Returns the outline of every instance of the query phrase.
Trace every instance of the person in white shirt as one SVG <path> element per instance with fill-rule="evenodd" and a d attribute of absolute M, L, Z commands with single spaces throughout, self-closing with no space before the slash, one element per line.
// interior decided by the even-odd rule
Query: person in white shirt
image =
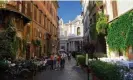
<path fill-rule="evenodd" d="M 65 65 L 65 58 L 68 56 L 64 53 L 62 53 L 61 56 L 61 68 L 63 69 Z"/>
<path fill-rule="evenodd" d="M 43 64 L 43 69 L 46 70 L 46 67 L 47 59 L 44 59 Z"/>

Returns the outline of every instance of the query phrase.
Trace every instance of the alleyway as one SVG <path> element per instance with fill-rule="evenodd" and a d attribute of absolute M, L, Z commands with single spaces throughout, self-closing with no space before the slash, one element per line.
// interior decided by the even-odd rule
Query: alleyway
<path fill-rule="evenodd" d="M 73 58 L 70 62 L 66 61 L 66 65 L 64 70 L 60 71 L 52 71 L 48 70 L 37 74 L 37 76 L 33 79 L 36 80 L 89 80 L 87 78 L 87 74 L 78 67 L 75 66 L 75 62 L 76 63 L 74 59 Z"/>

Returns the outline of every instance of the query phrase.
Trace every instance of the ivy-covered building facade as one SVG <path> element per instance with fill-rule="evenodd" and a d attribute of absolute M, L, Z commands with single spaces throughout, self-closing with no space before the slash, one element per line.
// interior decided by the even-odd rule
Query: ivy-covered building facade
<path fill-rule="evenodd" d="M 25 39 L 26 37 L 25 31 L 27 31 L 27 29 L 29 26 L 30 19 L 24 15 L 16 11 L 11 10 L 6 8 L 0 8 L 0 56 L 3 57 L 10 57 L 15 59 L 22 58 L 20 59 L 27 58 L 29 53 L 27 53 L 29 49 L 28 49 L 27 45 L 28 47 L 28 42 L 27 44 Z"/>
<path fill-rule="evenodd" d="M 106 40 L 107 56 L 111 58 L 119 58 L 131 60 L 133 59 L 132 50 L 132 40 L 133 42 L 132 37 L 133 39 L 132 34 L 133 34 L 132 31 L 132 14 L 133 4 L 132 6 L 133 1 L 127 0 L 129 1 L 121 1 L 117 0 L 119 1 L 108 0 L 104 0 L 100 2 L 97 2 L 98 5 L 103 5 L 103 11 L 101 11 L 98 13 L 96 25 L 96 31 L 101 34 L 104 34 Z M 123 6 L 123 5 L 125 5 L 124 9 Z"/>
<path fill-rule="evenodd" d="M 106 39 L 108 47 L 107 48 L 108 57 L 118 57 L 123 56 L 125 60 L 126 59 L 131 60 L 133 59 L 132 43 L 133 45 L 133 38 L 132 34 L 133 35 L 132 31 L 133 27 L 132 23 L 133 17 L 133 9 L 132 11 L 133 7 L 133 1 L 128 0 L 126 1 L 113 1 L 109 2 L 108 0 L 103 0 L 103 3 L 106 3 L 106 5 L 104 9 L 106 11 L 104 11 L 105 13 L 103 14 L 107 14 L 109 17 L 108 16 L 108 21 L 107 34 Z M 124 7 L 124 9 L 122 5 L 126 5 Z"/>
<path fill-rule="evenodd" d="M 58 3 L 57 1 L 10 1 L 6 2 L 1 2 L 0 5 L 1 14 L 0 18 L 1 22 L 0 21 L 0 26 L 4 27 L 6 26 L 2 24 L 10 23 L 9 25 L 13 26 L 17 29 L 15 29 L 16 34 L 14 34 L 18 39 L 16 47 L 12 46 L 10 46 L 11 48 L 11 50 L 16 50 L 12 48 L 19 48 L 15 51 L 15 58 L 19 59 L 23 58 L 24 59 L 29 59 L 32 57 L 36 57 L 34 56 L 40 57 L 51 54 L 52 53 L 57 53 L 58 45 L 58 31 L 57 33 L 58 27 L 58 21 L 59 19 L 57 15 Z M 7 14 L 9 12 L 12 14 Z M 3 30 L 2 27 L 0 30 Z M 3 49 L 1 48 L 1 50 L 5 50 Z M 3 45 L 5 44 L 0 44 Z M 11 44 L 13 44 L 12 42 Z"/>

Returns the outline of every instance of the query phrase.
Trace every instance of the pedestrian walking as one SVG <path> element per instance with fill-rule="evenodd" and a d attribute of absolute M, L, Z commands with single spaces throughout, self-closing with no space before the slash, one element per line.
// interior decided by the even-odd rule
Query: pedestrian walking
<path fill-rule="evenodd" d="M 54 56 L 55 55 L 51 54 L 50 59 L 51 66 L 51 70 L 53 70 L 54 60 Z"/>
<path fill-rule="evenodd" d="M 57 56 L 58 55 L 54 54 L 54 66 L 53 64 L 55 71 L 56 69 L 57 65 L 56 67 L 57 60 Z"/>
<path fill-rule="evenodd" d="M 46 66 L 47 60 L 48 59 L 44 58 L 43 65 L 43 69 L 46 70 Z"/>
<path fill-rule="evenodd" d="M 57 68 L 60 69 L 61 65 L 60 67 L 61 59 L 61 55 L 58 54 L 57 63 Z"/>
<path fill-rule="evenodd" d="M 68 60 L 71 60 L 71 53 L 69 51 L 68 56 Z"/>
<path fill-rule="evenodd" d="M 61 56 L 61 69 L 63 69 L 65 65 L 65 59 L 67 55 L 64 53 L 62 53 Z"/>

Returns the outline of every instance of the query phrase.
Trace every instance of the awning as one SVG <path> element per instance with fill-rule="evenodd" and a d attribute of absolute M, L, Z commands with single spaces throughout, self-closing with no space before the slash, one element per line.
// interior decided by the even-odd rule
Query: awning
<path fill-rule="evenodd" d="M 27 23 L 30 21 L 31 21 L 31 19 L 27 17 L 22 13 L 17 11 L 6 8 L 0 8 L 0 12 L 5 12 L 3 11 L 10 13 L 11 12 L 21 17 L 22 19 L 23 17 L 24 22 Z"/>

